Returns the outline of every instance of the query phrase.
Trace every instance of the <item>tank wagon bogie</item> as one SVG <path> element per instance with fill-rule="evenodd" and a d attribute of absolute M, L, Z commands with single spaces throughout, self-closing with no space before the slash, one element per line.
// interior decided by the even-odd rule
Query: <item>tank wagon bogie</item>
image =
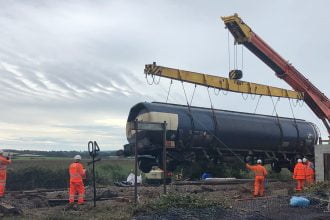
<path fill-rule="evenodd" d="M 314 147 L 318 139 L 318 135 L 314 124 L 303 120 L 255 114 L 220 110 L 213 110 L 208 108 L 194 107 L 187 108 L 187 106 L 164 103 L 146 103 L 139 103 L 131 108 L 127 122 L 127 137 L 129 144 L 125 146 L 124 153 L 131 156 L 134 152 L 135 135 L 137 135 L 138 142 L 137 147 L 140 169 L 144 172 L 150 171 L 151 167 L 155 165 L 162 166 L 162 158 L 161 154 L 163 145 L 163 133 L 155 131 L 140 131 L 136 133 L 130 126 L 136 118 L 140 121 L 155 122 L 167 122 L 166 144 L 167 150 L 167 166 L 169 170 L 174 170 L 178 164 L 189 162 L 195 162 L 203 164 L 210 163 L 220 163 L 230 160 L 234 156 L 232 152 L 241 157 L 247 162 L 252 162 L 261 157 L 265 162 L 271 164 L 273 170 L 279 172 L 283 167 L 292 168 L 296 158 L 302 156 L 313 157 Z"/>

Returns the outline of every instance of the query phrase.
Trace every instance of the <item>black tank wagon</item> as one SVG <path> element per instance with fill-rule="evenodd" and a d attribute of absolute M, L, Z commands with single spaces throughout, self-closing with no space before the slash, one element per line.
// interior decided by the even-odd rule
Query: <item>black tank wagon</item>
<path fill-rule="evenodd" d="M 142 121 L 155 122 L 167 122 L 167 146 L 168 170 L 174 170 L 178 164 L 188 162 L 195 162 L 204 164 L 208 162 L 213 163 L 219 163 L 233 157 L 233 152 L 238 155 L 247 162 L 252 162 L 258 158 L 262 158 L 265 163 L 271 163 L 273 170 L 278 172 L 285 167 L 291 169 L 297 157 L 304 156 L 313 157 L 314 151 L 314 146 L 317 142 L 319 134 L 314 124 L 305 120 L 271 116 L 197 107 L 189 107 L 181 105 L 153 102 L 151 103 L 146 102 L 137 104 L 131 108 L 127 122 L 127 137 L 129 144 L 124 146 L 124 151 L 125 155 L 133 155 L 134 151 L 135 137 L 136 133 L 131 128 L 131 122 L 137 119 Z M 162 164 L 162 132 L 148 131 L 139 131 L 137 135 L 138 141 L 139 168 L 144 172 L 149 172 L 152 166 L 157 164 L 160 168 Z"/>

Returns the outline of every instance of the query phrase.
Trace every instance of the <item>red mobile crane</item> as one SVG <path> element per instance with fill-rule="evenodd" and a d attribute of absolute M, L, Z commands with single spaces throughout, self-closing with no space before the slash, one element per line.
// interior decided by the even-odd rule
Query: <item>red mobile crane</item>
<path fill-rule="evenodd" d="M 242 44 L 250 50 L 254 54 L 258 57 L 273 70 L 274 70 L 277 76 L 282 79 L 286 82 L 295 90 L 304 94 L 304 100 L 311 109 L 322 121 L 326 127 L 330 138 L 330 102 L 326 95 L 324 94 L 299 72 L 295 67 L 285 60 L 259 37 L 256 33 L 254 33 L 250 27 L 244 23 L 242 19 L 236 14 L 232 16 L 222 17 L 222 21 L 223 20 L 226 26 L 233 36 L 237 44 Z"/>

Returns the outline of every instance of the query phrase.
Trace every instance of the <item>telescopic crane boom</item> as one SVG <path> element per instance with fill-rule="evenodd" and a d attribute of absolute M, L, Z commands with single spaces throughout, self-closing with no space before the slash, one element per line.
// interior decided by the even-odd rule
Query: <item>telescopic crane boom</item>
<path fill-rule="evenodd" d="M 235 39 L 236 43 L 242 44 L 250 50 L 254 54 L 258 57 L 273 70 L 274 70 L 277 76 L 282 79 L 286 82 L 296 91 L 300 92 L 304 94 L 304 100 L 311 109 L 322 121 L 326 127 L 330 137 L 330 102 L 326 95 L 324 94 L 307 79 L 292 65 L 287 61 L 285 60 L 259 37 L 256 33 L 254 33 L 250 27 L 244 23 L 242 19 L 236 14 L 232 16 L 222 17 L 224 23 Z"/>

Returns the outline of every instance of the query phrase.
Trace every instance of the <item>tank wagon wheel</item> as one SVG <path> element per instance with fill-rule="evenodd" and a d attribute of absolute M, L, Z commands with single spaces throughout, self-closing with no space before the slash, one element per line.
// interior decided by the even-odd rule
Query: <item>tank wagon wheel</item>
<path fill-rule="evenodd" d="M 171 172 L 175 171 L 176 167 L 177 167 L 178 163 L 174 161 L 170 161 L 167 165 L 167 170 Z"/>
<path fill-rule="evenodd" d="M 138 160 L 138 165 L 140 170 L 145 173 L 149 173 L 151 171 L 152 167 L 157 165 L 155 160 L 147 158 L 142 158 Z"/>
<path fill-rule="evenodd" d="M 281 172 L 281 167 L 279 165 L 278 160 L 275 159 L 271 162 L 271 166 L 272 170 L 276 172 L 277 173 Z"/>
<path fill-rule="evenodd" d="M 291 159 L 289 163 L 289 165 L 288 169 L 293 173 L 295 165 L 295 163 L 296 159 Z"/>
<path fill-rule="evenodd" d="M 244 162 L 247 163 L 252 163 L 253 161 L 253 155 L 249 155 L 251 154 L 248 155 L 244 157 Z"/>

